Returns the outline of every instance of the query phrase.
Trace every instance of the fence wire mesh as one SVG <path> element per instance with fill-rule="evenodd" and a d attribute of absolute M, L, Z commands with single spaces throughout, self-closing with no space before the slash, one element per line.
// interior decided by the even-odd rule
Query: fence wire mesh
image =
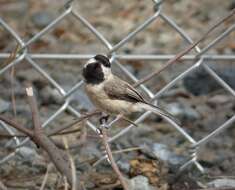
<path fill-rule="evenodd" d="M 63 112 L 68 112 L 79 118 L 81 114 L 78 110 L 73 107 L 71 103 L 71 97 L 77 90 L 81 90 L 83 85 L 83 81 L 78 81 L 71 89 L 66 90 L 44 69 L 39 65 L 38 60 L 86 60 L 94 56 L 94 53 L 88 54 L 74 54 L 60 53 L 56 54 L 42 53 L 30 53 L 30 45 L 39 40 L 43 36 L 52 30 L 57 27 L 58 23 L 68 18 L 69 14 L 73 17 L 93 34 L 107 50 L 104 54 L 108 54 L 111 55 L 111 62 L 117 67 L 129 78 L 134 82 L 138 82 L 140 80 L 119 62 L 122 60 L 142 60 L 146 61 L 150 60 L 154 61 L 159 60 L 168 60 L 175 55 L 161 55 L 154 54 L 150 55 L 144 54 L 136 54 L 132 55 L 128 54 L 119 54 L 118 50 L 144 30 L 155 21 L 160 19 L 164 22 L 168 24 L 175 33 L 179 34 L 184 41 L 189 44 L 193 44 L 193 40 L 191 38 L 183 28 L 176 24 L 174 20 L 166 15 L 162 10 L 162 1 L 153 1 L 154 13 L 134 30 L 122 38 L 124 39 L 113 45 L 97 30 L 95 26 L 91 23 L 73 7 L 73 2 L 69 1 L 65 6 L 63 11 L 57 18 L 26 42 L 10 26 L 3 18 L 0 18 L 1 27 L 6 31 L 16 40 L 19 45 L 19 50 L 16 57 L 8 64 L 0 69 L 0 76 L 14 66 L 22 63 L 23 60 L 27 62 L 30 66 L 42 75 L 63 97 L 64 101 L 60 108 L 43 123 L 43 127 L 47 127 L 52 122 L 58 118 Z M 181 73 L 155 94 L 145 84 L 141 84 L 140 88 L 148 95 L 152 102 L 156 101 L 159 98 L 179 81 L 186 76 L 201 67 L 219 84 L 234 97 L 235 95 L 235 91 L 212 69 L 208 65 L 206 60 L 222 60 L 235 61 L 235 55 L 207 55 L 207 51 L 216 46 L 218 42 L 227 37 L 235 28 L 235 24 L 232 25 L 211 42 L 202 49 L 197 46 L 193 49 L 197 53 L 197 57 L 194 55 L 185 55 L 181 60 L 191 60 L 195 63 L 186 70 Z M 216 128 L 216 129 L 199 140 L 195 140 L 183 127 L 173 121 L 169 121 L 170 125 L 176 130 L 191 144 L 191 148 L 188 151 L 188 161 L 181 166 L 180 171 L 193 164 L 203 173 L 204 169 L 198 161 L 198 149 L 217 135 L 222 134 L 225 129 L 231 126 L 235 120 L 235 114 L 225 122 Z M 111 142 L 122 136 L 130 132 L 134 125 L 130 125 L 113 136 L 108 140 Z M 15 151 L 0 160 L 0 164 L 3 164 L 14 157 L 21 148 L 15 148 Z M 146 112 L 139 116 L 134 122 L 138 124 L 150 116 L 151 112 Z M 0 126 L 10 134 L 14 136 L 15 132 L 10 127 L 3 122 L 0 122 Z M 16 137 L 13 139 L 16 146 L 22 146 L 30 139 L 26 138 L 21 141 Z M 89 120 L 86 121 L 86 125 L 96 132 L 98 127 Z M 4 60 L 10 57 L 10 53 L 0 53 L 0 59 Z M 113 125 L 117 118 L 109 124 Z"/>

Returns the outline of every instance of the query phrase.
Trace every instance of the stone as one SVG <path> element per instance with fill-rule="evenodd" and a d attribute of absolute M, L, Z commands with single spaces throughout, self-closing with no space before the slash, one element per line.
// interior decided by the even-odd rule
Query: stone
<path fill-rule="evenodd" d="M 147 177 L 143 176 L 137 176 L 133 178 L 128 181 L 128 185 L 130 190 L 155 190 L 156 188 L 150 185 Z"/>
<path fill-rule="evenodd" d="M 174 116 L 178 117 L 177 118 L 190 120 L 191 121 L 196 120 L 200 118 L 200 114 L 194 109 L 192 108 L 188 105 L 183 103 L 177 102 L 172 102 L 174 103 L 167 104 L 165 108 L 166 110 Z"/>
<path fill-rule="evenodd" d="M 183 163 L 186 159 L 185 157 L 176 154 L 172 151 L 171 151 L 167 145 L 158 143 L 149 143 L 141 146 L 142 148 L 143 146 L 142 152 L 143 152 L 151 157 L 159 159 L 162 161 L 166 162 L 170 166 L 174 167 L 173 169 L 177 166 Z"/>
<path fill-rule="evenodd" d="M 199 68 L 199 69 L 192 73 L 186 76 L 183 80 L 183 84 L 186 89 L 186 90 L 195 95 L 205 95 L 220 89 L 222 88 L 214 78 L 207 72 L 203 68 Z M 213 65 L 208 65 L 232 88 L 235 89 L 235 78 L 234 71 L 235 73 L 235 68 L 233 65 L 229 66 Z"/>
<path fill-rule="evenodd" d="M 31 148 L 27 147 L 22 147 L 19 149 L 19 153 L 21 157 L 22 156 L 25 162 L 27 160 L 29 161 L 33 161 L 35 157 L 37 154 L 35 150 Z"/>
<path fill-rule="evenodd" d="M 53 18 L 53 15 L 50 13 L 46 11 L 42 11 L 35 13 L 32 17 L 32 21 L 37 27 L 41 28 L 45 27 L 52 22 Z"/>
<path fill-rule="evenodd" d="M 128 160 L 121 159 L 117 161 L 117 166 L 118 164 L 119 169 L 125 173 L 128 173 L 130 170 L 130 164 Z"/>
<path fill-rule="evenodd" d="M 182 156 L 177 155 L 171 151 L 167 145 L 162 144 L 158 143 L 154 143 L 152 149 L 153 147 L 153 152 L 156 156 L 157 157 L 163 161 L 167 161 L 170 164 L 174 165 L 178 165 L 184 161 L 186 159 Z"/>

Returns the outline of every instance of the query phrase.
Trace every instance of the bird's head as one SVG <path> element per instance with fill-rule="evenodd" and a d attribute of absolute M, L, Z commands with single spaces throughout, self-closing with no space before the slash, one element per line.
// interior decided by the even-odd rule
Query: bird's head
<path fill-rule="evenodd" d="M 108 78 L 111 74 L 111 64 L 108 58 L 109 57 L 107 57 L 103 55 L 96 55 L 96 56 L 88 60 L 86 64 L 84 65 L 83 70 L 83 76 L 86 82 L 87 83 L 94 84 L 98 84 L 102 82 Z"/>

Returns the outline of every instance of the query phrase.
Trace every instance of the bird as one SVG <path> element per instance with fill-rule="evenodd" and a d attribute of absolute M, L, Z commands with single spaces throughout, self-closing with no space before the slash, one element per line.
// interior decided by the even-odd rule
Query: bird
<path fill-rule="evenodd" d="M 112 73 L 111 67 L 111 63 L 108 57 L 101 54 L 97 54 L 86 62 L 83 67 L 82 72 L 85 84 L 85 89 L 86 93 L 93 104 L 97 108 L 107 115 L 107 116 L 112 115 L 129 115 L 135 113 L 146 111 L 150 111 L 168 120 L 175 121 L 175 118 L 169 113 L 163 109 L 157 106 L 152 104 L 145 99 L 132 85 Z"/>

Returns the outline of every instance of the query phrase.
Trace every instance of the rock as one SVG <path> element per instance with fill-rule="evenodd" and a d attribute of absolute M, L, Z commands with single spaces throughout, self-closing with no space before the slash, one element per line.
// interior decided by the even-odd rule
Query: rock
<path fill-rule="evenodd" d="M 152 144 L 148 144 L 142 145 L 143 149 L 142 151 L 152 157 L 158 158 L 159 159 L 167 163 L 171 166 L 174 167 L 179 165 L 183 163 L 186 159 L 185 157 L 178 155 L 173 152 L 169 149 L 167 145 L 162 144 L 158 143 L 154 143 Z"/>
<path fill-rule="evenodd" d="M 19 149 L 19 153 L 21 157 L 22 156 L 25 162 L 27 160 L 29 161 L 33 161 L 35 157 L 37 154 L 35 150 L 31 148 L 27 147 L 22 147 Z"/>
<path fill-rule="evenodd" d="M 217 179 L 208 183 L 208 186 L 214 188 L 223 188 L 227 187 L 231 188 L 235 188 L 235 180 L 233 179 Z"/>
<path fill-rule="evenodd" d="M 186 159 L 182 156 L 177 155 L 170 150 L 166 145 L 157 143 L 154 143 L 153 146 L 153 152 L 156 156 L 157 157 L 162 160 L 165 161 L 166 161 L 170 164 L 174 165 L 178 165 L 184 161 Z"/>
<path fill-rule="evenodd" d="M 10 103 L 2 99 L 0 99 L 0 113 L 7 112 L 5 111 L 9 110 L 10 106 Z"/>
<path fill-rule="evenodd" d="M 188 105 L 185 103 L 186 104 L 175 102 L 173 103 L 169 103 L 171 104 L 166 105 L 165 109 L 174 116 L 178 117 L 177 118 L 183 119 L 185 120 L 186 119 L 191 121 L 199 119 L 200 117 L 199 113 L 192 108 Z"/>
<path fill-rule="evenodd" d="M 42 28 L 46 26 L 51 23 L 53 19 L 53 15 L 49 12 L 45 11 L 41 11 L 39 12 L 38 12 L 33 15 L 32 16 L 32 21 L 37 27 Z"/>
<path fill-rule="evenodd" d="M 155 190 L 156 188 L 150 185 L 147 177 L 141 176 L 137 176 L 133 178 L 128 181 L 128 185 L 130 190 Z"/>
<path fill-rule="evenodd" d="M 183 80 L 183 84 L 186 89 L 190 92 L 195 95 L 204 95 L 213 92 L 222 88 L 214 78 L 206 72 L 204 68 L 199 68 L 194 72 L 186 76 Z M 235 89 L 235 74 L 234 76 L 235 71 L 235 67 L 231 65 L 232 66 L 221 66 L 218 65 L 214 66 L 209 66 L 232 88 Z"/>
<path fill-rule="evenodd" d="M 130 170 L 130 164 L 128 160 L 121 159 L 117 161 L 117 166 L 118 164 L 119 169 L 125 173 L 128 173 Z"/>

